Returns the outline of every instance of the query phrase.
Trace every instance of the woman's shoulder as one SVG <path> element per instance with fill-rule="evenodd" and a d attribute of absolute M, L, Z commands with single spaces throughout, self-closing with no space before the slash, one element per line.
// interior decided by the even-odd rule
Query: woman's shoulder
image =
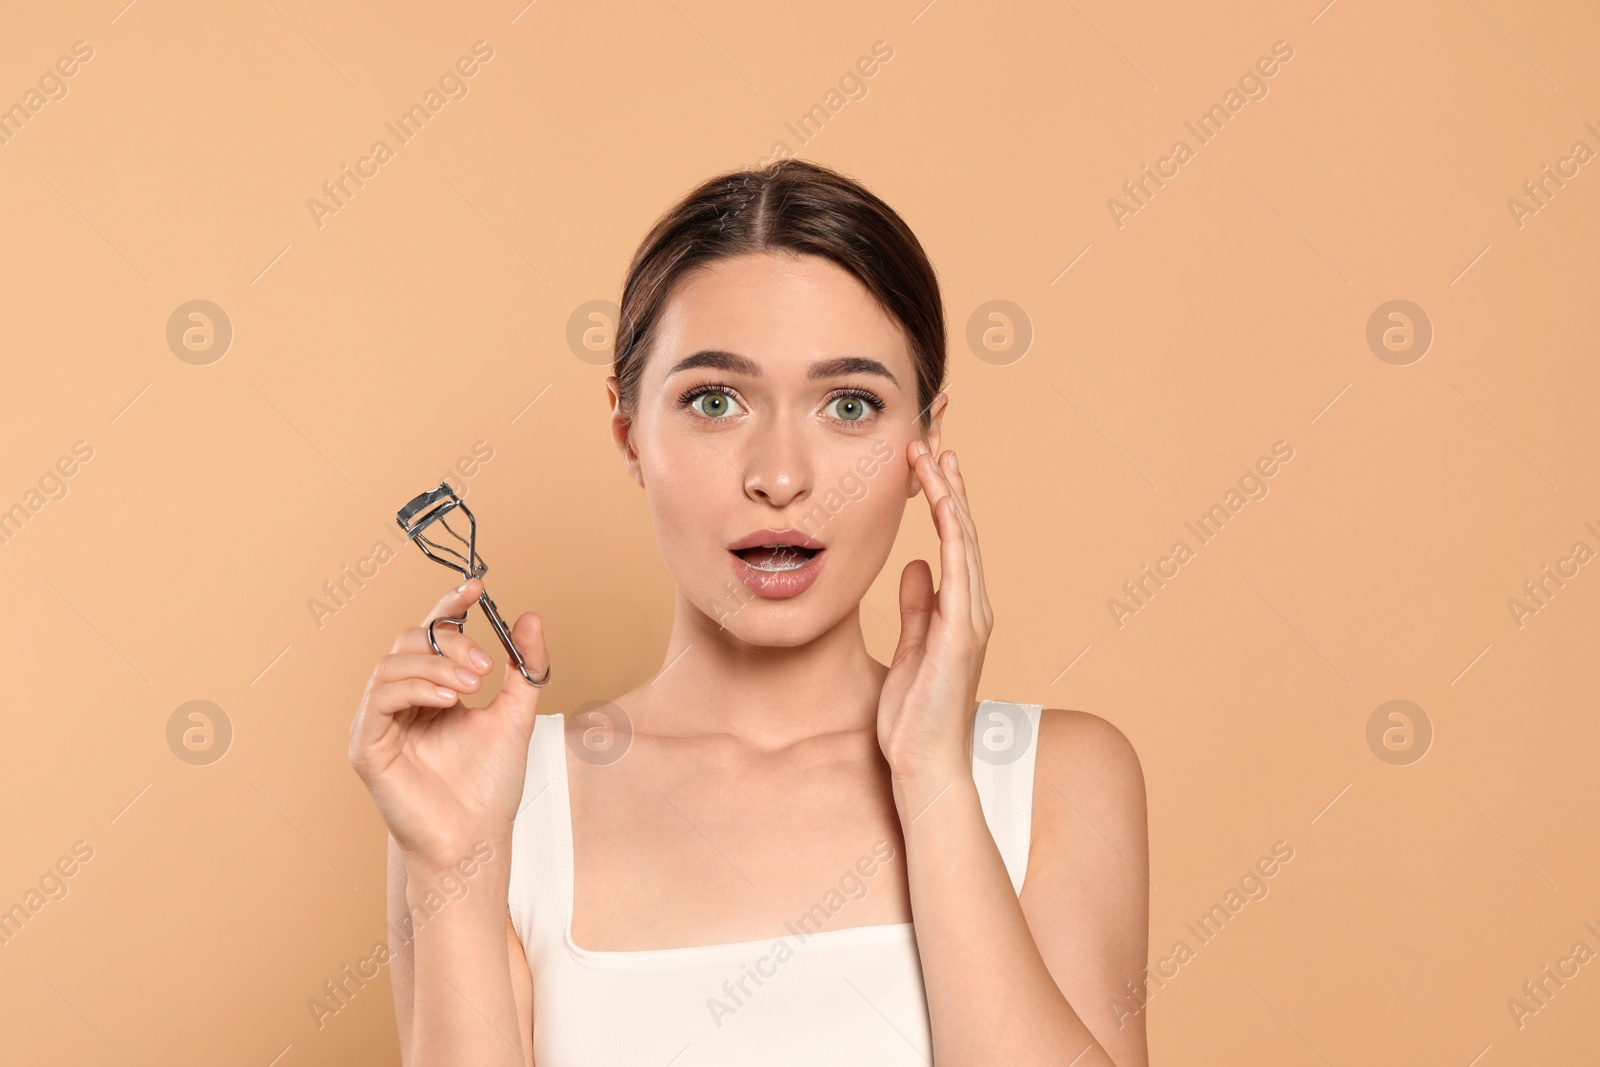
<path fill-rule="evenodd" d="M 1134 745 L 1122 730 L 1102 716 L 1084 710 L 1041 707 L 1039 714 L 1040 722 L 1041 758 L 1048 737 L 1053 756 L 1058 758 L 1072 754 L 1091 757 L 1098 761 L 1130 761 L 1137 766 L 1138 758 Z"/>
<path fill-rule="evenodd" d="M 1137 776 L 1141 774 L 1138 756 L 1131 741 L 1117 726 L 1101 716 L 1082 710 L 1044 707 L 1040 704 L 985 698 L 978 703 L 975 731 L 981 737 L 986 726 L 997 722 L 1001 718 L 1009 719 L 1029 733 L 1020 715 L 1000 709 L 1025 709 L 1037 727 L 1037 737 L 1030 739 L 1036 746 L 1036 765 L 1040 771 L 1065 772 L 1075 770 Z"/>
<path fill-rule="evenodd" d="M 1144 781 L 1141 763 L 1132 741 L 1116 725 L 1100 715 L 1078 709 L 1042 708 L 1039 714 L 1035 779 L 1047 788 L 1064 789 L 1075 805 L 1107 805 L 1125 808 L 1136 798 L 1140 809 L 1144 801 Z"/>

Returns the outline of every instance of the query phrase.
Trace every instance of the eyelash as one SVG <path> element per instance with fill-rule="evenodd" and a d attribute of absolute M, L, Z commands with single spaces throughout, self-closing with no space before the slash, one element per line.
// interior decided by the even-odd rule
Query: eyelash
<path fill-rule="evenodd" d="M 739 394 L 731 387 L 721 383 L 712 382 L 691 388 L 681 395 L 678 402 L 680 406 L 689 406 L 690 413 L 704 421 L 724 421 L 725 417 L 706 416 L 692 409 L 692 403 L 697 397 L 710 393 L 719 393 L 726 394 L 738 399 Z M 857 387 L 846 387 L 834 391 L 825 399 L 825 406 L 845 397 L 854 397 L 863 400 L 877 413 L 881 413 L 885 408 L 885 403 L 880 397 L 868 390 Z M 867 419 L 847 420 L 834 418 L 833 421 L 848 425 L 865 422 Z"/>

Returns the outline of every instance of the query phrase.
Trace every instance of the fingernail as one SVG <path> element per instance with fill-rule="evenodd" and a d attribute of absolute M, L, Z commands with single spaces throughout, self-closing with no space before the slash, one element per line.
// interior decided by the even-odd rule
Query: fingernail
<path fill-rule="evenodd" d="M 470 661 L 481 670 L 487 670 L 492 666 L 492 662 L 489 658 L 482 650 L 474 648 L 469 654 Z"/>
<path fill-rule="evenodd" d="M 952 450 L 949 454 L 950 469 L 954 472 L 959 472 L 959 467 L 955 452 Z"/>
<path fill-rule="evenodd" d="M 436 692 L 441 699 L 450 700 L 454 700 L 457 696 L 454 690 L 441 686 L 436 686 Z"/>
<path fill-rule="evenodd" d="M 466 670 L 458 667 L 456 673 L 458 678 L 464 686 L 475 686 L 478 681 L 477 676 Z"/>
<path fill-rule="evenodd" d="M 471 582 L 471 578 L 457 587 L 456 592 L 460 593 L 465 592 L 468 586 Z"/>
<path fill-rule="evenodd" d="M 929 453 L 929 447 L 925 441 L 919 440 L 913 445 L 913 455 L 919 458 L 923 455 Z"/>

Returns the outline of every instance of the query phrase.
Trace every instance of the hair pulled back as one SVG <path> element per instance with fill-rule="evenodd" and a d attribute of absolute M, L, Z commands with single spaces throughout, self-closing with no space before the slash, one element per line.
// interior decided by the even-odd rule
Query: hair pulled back
<path fill-rule="evenodd" d="M 734 170 L 704 181 L 658 219 L 635 253 L 625 278 L 616 333 L 613 372 L 619 381 L 619 406 L 625 417 L 633 418 L 645 364 L 664 305 L 680 279 L 723 258 L 752 253 L 777 252 L 824 257 L 855 276 L 904 331 L 916 367 L 920 424 L 926 429 L 930 407 L 944 384 L 947 360 L 943 307 L 936 275 L 917 237 L 894 210 L 860 184 L 827 167 L 805 160 L 785 159 L 758 169 Z"/>

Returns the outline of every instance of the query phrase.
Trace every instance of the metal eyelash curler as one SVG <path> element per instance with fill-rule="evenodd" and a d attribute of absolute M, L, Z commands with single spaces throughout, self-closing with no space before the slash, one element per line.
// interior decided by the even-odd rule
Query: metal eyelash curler
<path fill-rule="evenodd" d="M 467 580 L 484 575 L 488 568 L 476 550 L 476 521 L 471 511 L 444 480 L 436 489 L 419 494 L 397 512 L 395 519 L 407 536 L 431 559 L 460 573 Z M 542 680 L 532 677 L 485 587 L 477 601 L 519 672 L 530 685 L 541 687 L 549 682 L 553 665 L 547 667 Z M 458 618 L 442 617 L 431 620 L 427 628 L 429 644 L 437 655 L 443 655 L 432 628 L 440 622 L 457 626 L 459 632 L 464 632 L 466 617 L 464 613 Z M 436 523 L 467 548 L 465 555 L 453 547 L 429 539 L 423 532 Z M 458 507 L 469 519 L 469 536 L 464 538 L 445 521 L 445 516 Z"/>

